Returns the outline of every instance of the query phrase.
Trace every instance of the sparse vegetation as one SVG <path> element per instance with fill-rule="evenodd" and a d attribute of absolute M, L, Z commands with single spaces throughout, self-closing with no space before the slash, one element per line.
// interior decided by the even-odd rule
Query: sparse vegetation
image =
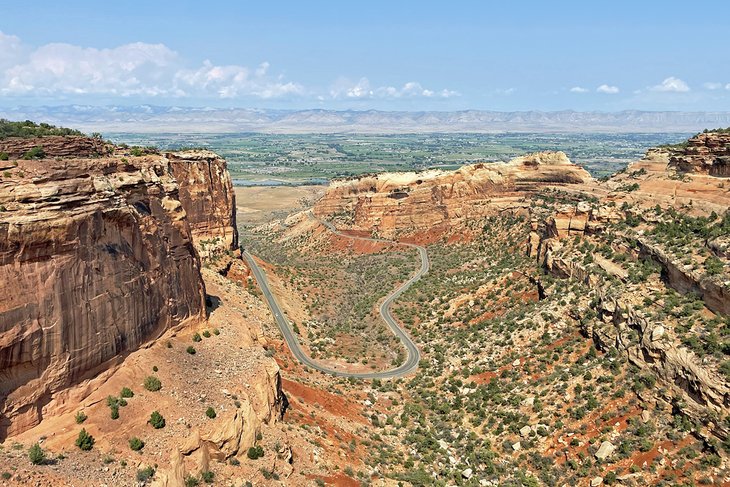
<path fill-rule="evenodd" d="M 42 448 L 40 447 L 39 443 L 35 443 L 28 449 L 28 455 L 29 459 L 33 465 L 43 465 L 46 461 L 46 455 Z"/>
<path fill-rule="evenodd" d="M 160 411 L 153 411 L 151 414 L 150 420 L 147 422 L 150 424 L 156 429 L 160 429 L 164 427 L 166 423 L 164 417 L 158 412 Z"/>
<path fill-rule="evenodd" d="M 152 376 L 147 376 L 144 381 L 144 388 L 149 391 L 154 392 L 158 391 L 162 388 L 162 384 L 159 378 Z"/>
<path fill-rule="evenodd" d="M 84 429 L 82 428 L 74 444 L 80 449 L 84 451 L 89 451 L 92 449 L 95 442 L 94 438 Z"/>
<path fill-rule="evenodd" d="M 129 439 L 128 443 L 131 450 L 135 451 L 139 451 L 143 448 L 145 444 L 142 440 L 137 437 L 133 437 Z"/>

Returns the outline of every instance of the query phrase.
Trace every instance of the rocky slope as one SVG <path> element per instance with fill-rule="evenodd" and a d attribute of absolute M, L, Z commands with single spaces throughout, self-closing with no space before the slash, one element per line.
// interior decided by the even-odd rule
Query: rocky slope
<path fill-rule="evenodd" d="M 517 202 L 527 194 L 535 191 L 545 184 L 566 185 L 587 183 L 592 179 L 585 170 L 571 163 L 563 152 L 542 152 L 514 159 L 507 163 L 482 163 L 465 166 L 455 171 L 432 170 L 419 173 L 386 173 L 333 182 L 314 210 L 316 215 L 323 218 L 338 218 L 355 230 L 375 232 L 388 238 L 405 233 L 441 232 L 458 225 L 469 219 L 496 213 L 505 208 L 520 206 Z"/>
<path fill-rule="evenodd" d="M 685 149 L 651 149 L 644 158 L 588 193 L 564 193 L 562 203 L 549 208 L 533 210 L 532 230 L 527 241 L 527 252 L 554 276 L 576 280 L 586 285 L 595 296 L 589 307 L 573 309 L 572 314 L 600 350 L 618 350 L 643 372 L 651 372 L 664 387 L 658 394 L 645 394 L 645 398 L 658 401 L 702 426 L 698 434 L 706 439 L 714 436 L 724 442 L 728 437 L 727 423 L 720 421 L 730 413 L 730 385 L 720 363 L 726 353 L 725 344 L 715 348 L 715 341 L 723 342 L 726 332 L 714 330 L 714 323 L 725 323 L 730 312 L 730 274 L 723 244 L 728 234 L 726 211 L 730 202 L 730 194 L 724 183 L 727 134 L 709 132 L 690 138 Z"/>

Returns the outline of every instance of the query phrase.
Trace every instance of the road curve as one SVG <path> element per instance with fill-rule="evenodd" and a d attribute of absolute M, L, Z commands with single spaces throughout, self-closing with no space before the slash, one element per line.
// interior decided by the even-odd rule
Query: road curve
<path fill-rule="evenodd" d="M 394 301 L 424 274 L 429 270 L 429 259 L 425 248 L 419 245 L 388 240 L 348 235 L 339 231 L 331 223 L 319 220 L 324 225 L 335 234 L 348 238 L 379 242 L 391 243 L 416 249 L 420 255 L 421 266 L 412 277 L 387 296 L 380 306 L 379 311 L 380 315 L 407 350 L 407 358 L 404 363 L 395 368 L 383 371 L 367 372 L 348 372 L 324 366 L 311 358 L 303 351 L 297 337 L 270 289 L 264 272 L 249 252 L 244 250 L 243 254 L 273 314 L 277 324 L 293 355 L 303 364 L 313 369 L 339 377 L 350 377 L 366 379 L 383 379 L 400 377 L 415 371 L 420 360 L 420 352 L 405 330 L 403 330 L 391 314 L 391 306 Z M 313 213 L 307 212 L 310 218 L 315 219 Z"/>

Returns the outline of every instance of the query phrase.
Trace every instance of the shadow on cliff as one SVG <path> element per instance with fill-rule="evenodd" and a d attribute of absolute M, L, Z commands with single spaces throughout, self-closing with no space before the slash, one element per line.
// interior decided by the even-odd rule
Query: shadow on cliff
<path fill-rule="evenodd" d="M 206 306 L 206 317 L 209 318 L 211 313 L 221 305 L 222 303 L 221 299 L 218 296 L 206 294 L 205 302 Z"/>

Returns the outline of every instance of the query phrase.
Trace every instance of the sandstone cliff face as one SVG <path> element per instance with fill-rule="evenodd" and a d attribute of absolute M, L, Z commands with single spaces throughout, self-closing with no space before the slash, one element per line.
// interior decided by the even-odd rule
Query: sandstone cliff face
<path fill-rule="evenodd" d="M 563 152 L 544 152 L 514 159 L 508 163 L 496 163 L 467 165 L 455 171 L 431 170 L 419 173 L 386 173 L 333 182 L 322 199 L 315 205 L 314 213 L 321 218 L 345 217 L 352 229 L 377 232 L 391 238 L 400 232 L 416 232 L 431 231 L 453 226 L 466 219 L 496 213 L 505 207 L 511 206 L 527 192 L 534 191 L 544 184 L 570 184 L 583 183 L 591 180 L 590 175 L 583 169 L 571 163 Z"/>
<path fill-rule="evenodd" d="M 38 423 L 54 394 L 73 384 L 95 374 L 174 325 L 204 318 L 204 287 L 190 229 L 179 196 L 172 165 L 166 159 L 155 156 L 127 160 L 123 158 L 43 160 L 5 163 L 0 189 L 0 272 L 0 349 L 0 439 Z"/>
<path fill-rule="evenodd" d="M 179 198 L 186 212 L 195 245 L 201 255 L 204 259 L 226 250 L 235 250 L 238 246 L 238 236 L 235 218 L 235 196 L 231 178 L 224 159 L 212 152 L 204 150 L 190 150 L 165 154 L 171 165 L 173 174 L 179 185 Z"/>
<path fill-rule="evenodd" d="M 730 177 L 730 133 L 710 132 L 700 134 L 689 139 L 686 148 L 673 152 L 670 158 L 670 165 L 681 171 L 702 173 L 718 177 Z"/>
<path fill-rule="evenodd" d="M 28 151 L 36 147 L 42 147 L 47 157 L 66 157 L 70 156 L 81 157 L 88 157 L 105 155 L 110 153 L 111 147 L 99 139 L 81 136 L 47 136 L 38 138 L 28 138 L 12 137 L 0 140 L 0 152 L 5 152 L 12 158 L 20 158 Z"/>

